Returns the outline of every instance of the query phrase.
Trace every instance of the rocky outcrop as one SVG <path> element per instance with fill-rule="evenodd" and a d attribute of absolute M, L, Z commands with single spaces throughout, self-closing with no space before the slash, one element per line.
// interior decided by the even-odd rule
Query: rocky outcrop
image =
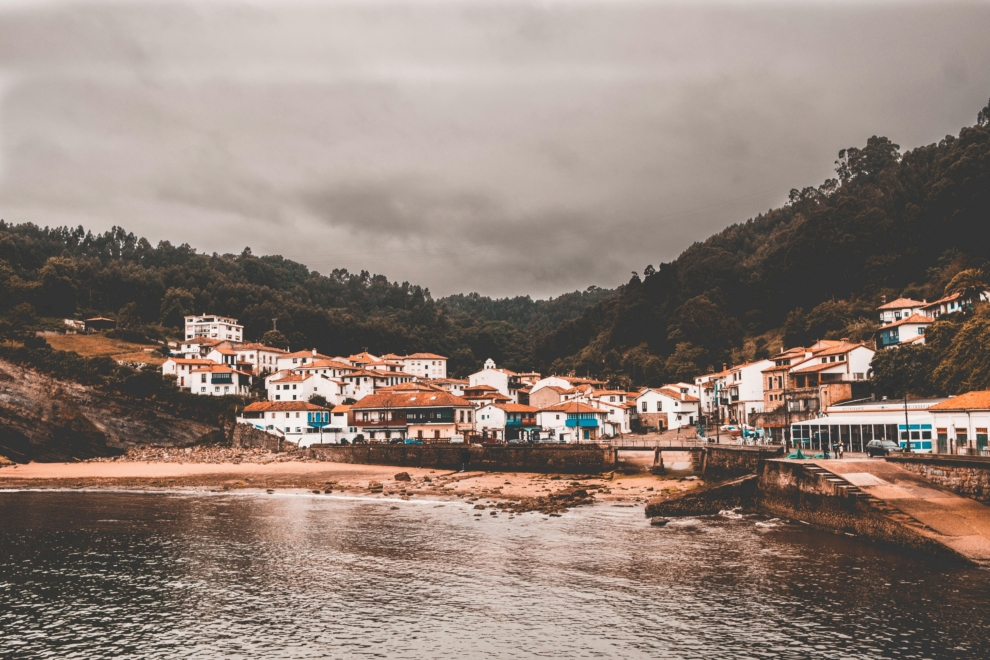
<path fill-rule="evenodd" d="M 46 462 L 82 459 L 118 454 L 127 448 L 140 445 L 177 446 L 194 444 L 213 429 L 207 425 L 156 412 L 144 402 L 111 396 L 99 390 L 74 383 L 59 381 L 25 368 L 0 360 L 0 454 L 15 462 L 41 461 Z"/>
<path fill-rule="evenodd" d="M 651 499 L 646 506 L 647 517 L 668 516 L 674 517 L 681 516 L 712 515 L 724 510 L 729 510 L 741 507 L 747 508 L 752 506 L 758 480 L 758 476 L 754 474 L 731 481 L 689 491 L 670 497 L 659 497 Z"/>

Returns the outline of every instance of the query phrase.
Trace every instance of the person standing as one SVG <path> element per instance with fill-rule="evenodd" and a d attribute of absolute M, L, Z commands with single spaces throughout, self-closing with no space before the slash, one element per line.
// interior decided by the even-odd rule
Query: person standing
<path fill-rule="evenodd" d="M 844 444 L 841 440 L 838 445 L 838 451 L 837 458 L 841 459 L 844 455 Z"/>
<path fill-rule="evenodd" d="M 829 446 L 830 442 L 827 440 L 822 440 L 820 443 L 822 450 L 824 459 L 830 459 Z"/>

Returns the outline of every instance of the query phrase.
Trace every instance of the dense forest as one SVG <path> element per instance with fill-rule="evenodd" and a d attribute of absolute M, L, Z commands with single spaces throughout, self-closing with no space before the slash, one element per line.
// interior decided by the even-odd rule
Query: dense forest
<path fill-rule="evenodd" d="M 363 350 L 400 353 L 420 351 L 440 352 L 450 356 L 450 371 L 456 375 L 474 372 L 489 356 L 507 367 L 523 370 L 532 367 L 532 338 L 548 332 L 608 296 L 610 291 L 594 287 L 548 300 L 533 301 L 529 296 L 495 300 L 474 294 L 434 300 L 426 289 L 406 283 L 390 282 L 385 276 L 336 270 L 325 276 L 279 256 L 256 256 L 247 248 L 239 254 L 201 254 L 187 244 L 176 246 L 164 241 L 155 246 L 120 227 L 99 235 L 81 228 L 42 228 L 29 224 L 15 225 L 0 221 L 0 303 L 6 327 L 25 327 L 44 319 L 58 328 L 63 318 L 105 315 L 117 318 L 122 329 L 153 338 L 177 337 L 185 314 L 214 313 L 240 318 L 248 338 L 260 339 L 277 318 L 277 327 L 294 349 L 314 347 L 325 353 L 346 355 Z"/>
<path fill-rule="evenodd" d="M 596 375 L 628 386 L 688 378 L 719 364 L 757 357 L 819 338 L 868 339 L 876 329 L 874 309 L 884 297 L 939 298 L 961 271 L 985 281 L 990 270 L 990 241 L 985 240 L 990 213 L 990 105 L 978 114 L 977 124 L 939 142 L 903 153 L 889 138 L 873 136 L 862 148 L 842 149 L 836 162 L 836 176 L 817 187 L 791 190 L 788 203 L 691 246 L 673 262 L 648 267 L 614 292 L 596 287 L 537 302 L 526 296 L 496 300 L 474 294 L 435 299 L 423 287 L 389 281 L 385 276 L 336 270 L 324 275 L 278 256 L 255 256 L 248 247 L 239 254 L 201 254 L 188 245 L 154 245 L 120 228 L 98 235 L 81 228 L 44 228 L 0 222 L 0 332 L 66 317 L 115 316 L 124 330 L 154 338 L 175 336 L 185 314 L 208 312 L 241 318 L 248 339 L 260 339 L 275 320 L 292 348 L 315 347 L 328 354 L 430 351 L 450 355 L 450 373 L 461 376 L 476 370 L 487 357 L 511 369 Z M 928 382 L 928 390 L 944 390 L 950 381 Z"/>

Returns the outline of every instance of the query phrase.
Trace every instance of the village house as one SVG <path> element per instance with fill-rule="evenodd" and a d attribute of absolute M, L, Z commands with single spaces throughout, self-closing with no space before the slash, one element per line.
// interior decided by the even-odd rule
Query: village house
<path fill-rule="evenodd" d="M 469 386 L 487 385 L 493 388 L 516 403 L 528 404 L 527 395 L 532 384 L 526 381 L 518 374 L 508 369 L 498 368 L 493 360 L 489 359 L 485 362 L 483 370 L 469 376 Z M 523 390 L 522 398 L 519 396 Z"/>
<path fill-rule="evenodd" d="M 763 370 L 764 385 L 764 411 L 751 417 L 751 425 L 765 428 L 765 433 L 780 442 L 783 438 L 783 430 L 789 424 L 817 417 L 828 405 L 868 396 L 870 388 L 868 382 L 872 375 L 870 364 L 876 352 L 861 343 L 851 343 L 846 340 L 821 340 L 808 348 L 798 347 L 787 350 L 771 358 L 774 365 Z"/>
<path fill-rule="evenodd" d="M 190 391 L 194 394 L 216 396 L 236 395 L 241 396 L 249 396 L 252 377 L 249 373 L 237 370 L 225 364 L 210 363 L 190 370 Z"/>
<path fill-rule="evenodd" d="M 478 409 L 476 413 L 476 428 L 483 438 L 506 442 L 539 442 L 541 428 L 538 424 L 536 418 L 537 409 L 531 406 L 510 403 L 488 404 Z"/>
<path fill-rule="evenodd" d="M 471 402 L 444 391 L 426 391 L 397 392 L 387 391 L 366 396 L 350 407 L 349 425 L 358 428 L 368 439 L 388 441 L 393 439 L 400 440 L 411 438 L 426 442 L 449 442 L 453 440 L 463 440 L 465 434 L 474 430 L 476 408 Z"/>
<path fill-rule="evenodd" d="M 928 327 L 935 322 L 934 318 L 918 314 L 914 314 L 880 327 L 875 334 L 875 344 L 877 350 L 882 350 L 887 348 L 910 344 L 924 343 L 924 334 Z"/>
<path fill-rule="evenodd" d="M 277 358 L 285 354 L 285 351 L 258 343 L 248 343 L 236 347 L 231 347 L 236 353 L 238 363 L 249 364 L 252 366 L 252 371 L 255 375 L 262 376 L 277 371 Z"/>
<path fill-rule="evenodd" d="M 291 401 L 300 400 L 307 401 L 314 395 L 322 396 L 329 404 L 336 405 L 341 404 L 345 398 L 345 385 L 340 381 L 321 374 L 307 373 L 278 372 L 266 379 L 267 398 L 271 401 Z"/>
<path fill-rule="evenodd" d="M 773 362 L 767 359 L 745 363 L 732 367 L 725 379 L 726 411 L 728 420 L 732 423 L 749 425 L 751 417 L 763 412 L 765 403 L 764 398 L 764 380 L 763 371 L 774 366 Z"/>
<path fill-rule="evenodd" d="M 414 354 L 403 356 L 395 356 L 403 366 L 403 371 L 425 379 L 443 379 L 447 378 L 447 358 L 443 356 L 431 353 L 412 353 Z"/>
<path fill-rule="evenodd" d="M 965 310 L 972 310 L 977 303 L 990 301 L 990 292 L 986 291 L 975 291 L 971 292 L 956 292 L 942 298 L 931 303 L 926 303 L 919 312 L 923 315 L 937 319 L 944 315 L 959 312 Z"/>
<path fill-rule="evenodd" d="M 189 359 L 205 359 L 208 354 L 215 348 L 233 348 L 235 344 L 226 340 L 203 338 L 196 338 L 191 340 L 186 340 L 180 343 L 178 352 L 179 356 Z"/>
<path fill-rule="evenodd" d="M 693 426 L 697 421 L 700 414 L 700 399 L 688 393 L 688 388 L 676 385 L 668 385 L 658 388 L 645 388 L 638 393 L 636 400 L 638 422 L 641 427 L 654 429 L 658 431 L 670 430 Z"/>
<path fill-rule="evenodd" d="M 572 387 L 563 387 L 555 385 L 545 385 L 537 389 L 534 389 L 530 394 L 530 405 L 538 408 L 545 408 L 569 400 L 576 398 L 583 393 L 580 389 Z"/>
<path fill-rule="evenodd" d="M 466 379 L 461 379 L 441 378 L 439 379 L 431 379 L 429 382 L 446 390 L 457 396 L 464 396 L 464 389 L 469 386 L 469 381 Z"/>
<path fill-rule="evenodd" d="M 213 315 L 190 316 L 185 316 L 185 339 L 188 340 L 200 337 L 241 342 L 243 337 L 243 326 L 238 324 L 237 319 Z"/>
<path fill-rule="evenodd" d="M 575 400 L 582 401 L 607 412 L 607 421 L 611 428 L 611 435 L 617 435 L 631 432 L 633 414 L 635 413 L 635 403 L 628 400 L 629 393 L 623 390 L 588 389 Z"/>
<path fill-rule="evenodd" d="M 291 370 L 319 360 L 333 360 L 334 358 L 321 354 L 315 349 L 280 354 L 276 359 L 276 367 L 273 371 Z"/>
<path fill-rule="evenodd" d="M 414 381 L 414 376 L 400 372 L 392 372 L 361 369 L 341 375 L 339 379 L 344 385 L 344 391 L 347 398 L 359 401 L 381 389 Z"/>
<path fill-rule="evenodd" d="M 243 409 L 236 419 L 238 423 L 245 424 L 297 444 L 300 448 L 331 440 L 331 432 L 328 428 L 331 423 L 330 409 L 303 401 L 253 402 Z"/>
<path fill-rule="evenodd" d="M 968 454 L 985 456 L 990 454 L 988 446 L 988 429 L 990 429 L 990 390 L 969 392 L 949 398 L 928 408 L 928 412 L 932 415 L 937 441 L 938 451 L 944 453 Z"/>
<path fill-rule="evenodd" d="M 946 399 L 875 400 L 871 397 L 832 404 L 825 408 L 825 415 L 794 422 L 791 427 L 791 441 L 805 448 L 820 450 L 823 444 L 827 446 L 840 441 L 846 452 L 863 452 L 871 440 L 888 440 L 906 446 L 907 442 L 911 441 L 912 451 L 926 453 L 938 451 L 933 434 L 933 419 L 930 409 Z"/>
<path fill-rule="evenodd" d="M 896 322 L 914 315 L 923 315 L 922 310 L 927 303 L 924 301 L 919 301 L 908 298 L 899 298 L 876 308 L 879 313 L 879 322 L 884 325 Z"/>
<path fill-rule="evenodd" d="M 191 375 L 192 370 L 210 366 L 216 363 L 206 359 L 190 359 L 175 357 L 170 357 L 163 362 L 162 367 L 162 372 L 163 376 L 175 376 L 177 388 L 189 390 L 193 386 Z"/>
<path fill-rule="evenodd" d="M 607 412 L 580 401 L 570 401 L 538 410 L 536 414 L 536 421 L 546 436 L 548 441 L 568 443 L 586 441 L 597 441 L 607 434 Z"/>

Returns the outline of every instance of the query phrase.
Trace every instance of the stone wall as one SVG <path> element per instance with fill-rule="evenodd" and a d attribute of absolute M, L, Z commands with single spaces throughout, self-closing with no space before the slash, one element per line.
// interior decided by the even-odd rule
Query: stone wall
<path fill-rule="evenodd" d="M 754 500 L 754 509 L 764 514 L 802 521 L 816 528 L 850 535 L 866 540 L 959 560 L 967 561 L 952 550 L 934 540 L 920 534 L 910 527 L 895 520 L 881 507 L 879 502 L 870 496 L 846 489 L 844 479 L 836 483 L 834 475 L 814 473 L 805 463 L 782 460 L 766 461 L 761 470 Z"/>
<path fill-rule="evenodd" d="M 990 458 L 973 456 L 925 455 L 915 454 L 906 456 L 891 456 L 886 459 L 907 470 L 919 475 L 960 495 L 990 504 Z"/>
<path fill-rule="evenodd" d="M 651 499 L 646 506 L 647 517 L 665 516 L 682 516 L 713 515 L 725 510 L 729 510 L 739 507 L 748 509 L 752 507 L 758 479 L 757 475 L 753 474 L 734 480 L 698 489 L 692 490 L 668 499 L 662 498 Z"/>
<path fill-rule="evenodd" d="M 709 481 L 717 481 L 735 478 L 749 474 L 758 474 L 765 460 L 783 456 L 783 447 L 767 446 L 719 445 L 709 445 L 704 448 L 705 453 L 702 463 L 702 475 Z"/>
<path fill-rule="evenodd" d="M 573 474 L 595 474 L 612 470 L 616 467 L 613 449 L 592 445 L 468 445 L 446 444 L 403 445 L 364 444 L 360 445 L 314 445 L 309 448 L 310 455 L 317 459 L 331 462 L 465 470 L 531 472 Z"/>
<path fill-rule="evenodd" d="M 667 413 L 663 412 L 644 413 L 640 412 L 638 415 L 639 425 L 642 427 L 650 426 L 660 430 L 665 430 L 667 427 Z"/>
<path fill-rule="evenodd" d="M 248 424 L 235 424 L 232 432 L 231 443 L 233 447 L 259 449 L 271 451 L 286 451 L 298 448 L 296 443 L 285 441 L 274 435 L 260 430 Z"/>

